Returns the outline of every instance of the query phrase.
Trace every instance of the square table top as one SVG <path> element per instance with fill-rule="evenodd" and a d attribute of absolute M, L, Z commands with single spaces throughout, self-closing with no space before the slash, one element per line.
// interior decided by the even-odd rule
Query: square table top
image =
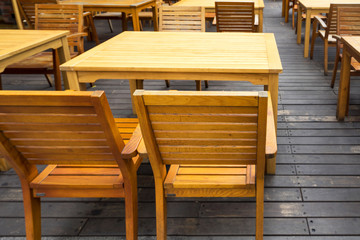
<path fill-rule="evenodd" d="M 110 7 L 111 6 L 115 7 L 118 6 L 118 7 L 123 6 L 137 6 L 149 3 L 149 2 L 156 1 L 154 0 L 60 0 L 59 3 L 64 4 L 81 4 L 85 6 L 106 6 Z"/>
<path fill-rule="evenodd" d="M 220 0 L 180 0 L 180 1 L 174 4 L 174 6 L 187 6 L 200 7 L 211 8 L 215 8 L 215 1 L 222 1 Z M 264 1 L 262 0 L 226 0 L 227 3 L 228 2 L 233 2 L 231 1 L 237 2 L 241 1 L 248 2 L 254 2 L 254 8 L 257 9 L 263 9 L 264 7 Z"/>
<path fill-rule="evenodd" d="M 48 30 L 18 30 L 10 29 L 8 30 L 4 29 L 0 29 L 0 61 L 16 55 L 46 43 L 66 36 L 70 31 Z"/>
<path fill-rule="evenodd" d="M 201 32 L 124 32 L 73 59 L 60 66 L 62 71 L 103 71 L 116 72 L 120 71 L 127 72 L 167 72 L 228 73 L 278 73 L 282 72 L 282 67 L 279 54 L 273 33 L 233 33 Z"/>
<path fill-rule="evenodd" d="M 347 4 L 345 3 L 354 4 L 360 4 L 360 0 L 299 0 L 300 4 L 304 6 L 305 8 L 316 9 L 328 9 L 330 8 L 330 4 L 336 4 L 334 3 L 341 4 Z"/>

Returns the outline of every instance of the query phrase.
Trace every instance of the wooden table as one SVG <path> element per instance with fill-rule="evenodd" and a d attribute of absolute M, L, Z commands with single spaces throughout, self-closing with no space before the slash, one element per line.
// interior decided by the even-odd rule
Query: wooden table
<path fill-rule="evenodd" d="M 123 19 L 122 23 L 123 25 L 123 29 L 127 29 L 127 25 L 125 19 L 126 15 L 132 14 L 132 18 L 134 31 L 140 31 L 139 12 L 146 8 L 152 7 L 154 27 L 154 31 L 158 31 L 158 22 L 156 0 L 59 0 L 59 3 L 64 4 L 82 4 L 85 11 L 90 11 L 99 12 L 103 11 L 110 12 L 123 12 Z"/>
<path fill-rule="evenodd" d="M 43 51 L 51 48 L 59 50 L 60 63 L 64 63 L 70 59 L 70 55 L 66 35 L 70 32 L 66 31 L 58 31 L 50 30 L 52 31 L 42 30 L 0 30 L 0 73 L 4 71 L 7 66 L 24 59 L 30 56 Z M 4 171 L 9 169 L 9 167 L 2 156 L 0 156 L 0 171 Z M 64 83 L 67 85 L 67 75 L 63 74 Z"/>
<path fill-rule="evenodd" d="M 204 7 L 206 12 L 215 12 L 215 1 L 219 1 L 217 0 L 182 0 L 174 4 L 174 6 L 187 6 L 200 7 Z M 236 2 L 241 1 L 249 2 L 250 1 L 254 2 L 254 6 L 255 14 L 259 14 L 259 25 L 258 30 L 259 32 L 263 32 L 263 17 L 264 1 L 262 0 L 227 0 L 227 2 L 236 1 Z"/>
<path fill-rule="evenodd" d="M 273 33 L 240 33 L 194 32 L 124 32 L 60 66 L 61 70 L 67 72 L 71 90 L 86 90 L 85 83 L 93 83 L 98 79 L 130 79 L 130 90 L 131 94 L 137 89 L 142 88 L 143 79 L 194 80 L 241 81 L 248 81 L 256 85 L 264 85 L 265 90 L 270 91 L 273 105 L 275 122 L 277 122 L 278 90 L 278 74 L 282 72 L 282 67 L 275 39 Z M 275 173 L 275 161 L 272 168 Z"/>
<path fill-rule="evenodd" d="M 311 23 L 311 15 L 316 14 L 324 13 L 328 13 L 329 12 L 330 4 L 335 3 L 359 3 L 360 5 L 360 0 L 300 0 L 299 3 L 297 18 L 297 43 L 300 44 L 301 42 L 301 30 L 302 24 L 301 17 L 303 10 L 306 14 L 305 32 L 304 45 L 304 57 L 307 58 L 309 54 L 310 33 Z"/>
<path fill-rule="evenodd" d="M 343 53 L 341 65 L 341 71 L 339 87 L 338 98 L 337 110 L 336 115 L 338 120 L 343 121 L 345 117 L 348 113 L 349 104 L 350 86 L 350 70 L 351 66 L 350 65 L 351 57 L 353 57 L 360 62 L 360 36 L 345 36 L 340 40 L 343 44 Z"/>

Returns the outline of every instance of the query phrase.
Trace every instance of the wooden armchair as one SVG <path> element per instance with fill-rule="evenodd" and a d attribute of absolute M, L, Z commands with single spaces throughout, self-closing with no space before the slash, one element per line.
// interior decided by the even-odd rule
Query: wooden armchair
<path fill-rule="evenodd" d="M 313 59 L 313 55 L 315 42 L 317 37 L 320 37 L 324 42 L 324 75 L 328 75 L 328 47 L 331 46 L 336 46 L 336 39 L 333 37 L 335 33 L 336 35 L 337 23 L 337 9 L 340 4 L 331 4 L 326 24 L 324 20 L 317 16 L 314 17 L 313 25 L 313 29 L 311 43 L 310 55 L 310 59 Z"/>
<path fill-rule="evenodd" d="M 159 9 L 159 31 L 173 32 L 174 31 L 199 32 L 205 32 L 205 9 L 201 7 L 188 7 L 180 6 L 182 7 L 174 6 L 161 6 Z M 201 81 L 196 79 L 196 89 L 201 92 Z M 169 80 L 165 80 L 166 81 L 166 85 L 168 88 L 170 84 Z M 205 81 L 205 87 L 208 88 L 208 81 Z"/>
<path fill-rule="evenodd" d="M 156 205 L 157 239 L 162 240 L 166 239 L 166 197 L 256 197 L 256 239 L 261 240 L 263 235 L 263 209 L 265 158 L 266 154 L 273 156 L 276 154 L 276 137 L 271 107 L 270 97 L 267 96 L 267 92 L 211 92 L 151 91 L 137 90 L 134 94 L 136 102 L 136 108 L 143 137 L 155 179 Z M 170 169 L 167 171 L 166 165 L 170 165 Z"/>
<path fill-rule="evenodd" d="M 40 198 L 49 197 L 61 197 L 78 198 L 82 197 L 109 198 L 125 198 L 126 232 L 127 239 L 137 239 L 137 179 L 136 172 L 141 162 L 141 158 L 137 154 L 136 149 L 141 137 L 139 128 L 135 129 L 136 119 L 128 121 L 124 119 L 117 122 L 125 127 L 117 126 L 103 91 L 89 92 L 81 92 L 67 91 L 63 92 L 25 91 L 0 91 L 0 98 L 0 153 L 4 155 L 19 176 L 22 188 L 25 214 L 26 236 L 28 240 L 41 239 L 41 209 Z M 134 134 L 126 146 L 121 135 L 129 135 L 129 128 Z M 48 165 L 40 174 L 36 168 L 37 164 Z"/>
<path fill-rule="evenodd" d="M 254 2 L 215 2 L 216 22 L 218 32 L 256 32 L 256 25 L 258 25 L 258 18 L 256 21 L 254 10 Z"/>
<path fill-rule="evenodd" d="M 337 26 L 337 30 L 335 38 L 337 39 L 336 50 L 336 55 L 334 68 L 332 77 L 331 86 L 333 89 L 335 82 L 338 65 L 338 62 L 341 61 L 342 55 L 341 53 L 342 45 L 340 40 L 342 35 L 360 35 L 360 4 L 342 4 L 338 6 Z M 350 76 L 360 76 L 360 63 L 353 58 L 351 58 L 351 67 Z"/>
<path fill-rule="evenodd" d="M 72 58 L 84 52 L 83 39 L 87 34 L 83 32 L 83 9 L 82 5 L 69 5 L 47 4 L 37 4 L 35 10 L 35 29 L 40 30 L 69 30 L 68 41 Z M 56 49 L 52 52 L 41 52 L 15 64 L 8 66 L 2 74 L 44 74 L 44 75 L 51 86 L 51 79 L 50 74 L 54 74 L 55 84 L 55 90 L 62 90 L 58 56 Z M 1 76 L 0 78 L 0 90 L 1 88 Z"/>

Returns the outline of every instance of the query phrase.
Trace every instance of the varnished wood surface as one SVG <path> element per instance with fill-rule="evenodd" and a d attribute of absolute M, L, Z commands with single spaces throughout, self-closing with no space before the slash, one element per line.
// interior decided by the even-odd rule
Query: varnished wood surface
<path fill-rule="evenodd" d="M 316 42 L 314 60 L 303 59 L 303 46 L 296 45 L 296 36 L 290 24 L 286 24 L 281 16 L 281 1 L 265 0 L 264 20 L 264 31 L 275 33 L 284 72 L 279 75 L 278 140 L 277 169 L 276 176 L 265 175 L 264 240 L 357 240 L 360 236 L 359 228 L 360 210 L 359 154 L 360 136 L 360 81 L 356 81 L 360 77 L 352 77 L 351 86 L 349 116 L 341 123 L 336 120 L 336 110 L 338 86 L 340 76 L 338 72 L 334 90 L 329 85 L 332 76 L 323 76 L 323 48 L 320 41 Z M 168 240 L 253 240 L 255 222 L 248 224 L 255 219 L 255 200 L 250 198 L 240 201 L 229 198 L 214 199 L 204 198 L 176 199 L 168 198 Z M 124 203 L 117 199 L 112 200 L 104 199 L 44 199 L 42 204 L 44 224 L 43 236 L 48 240 L 68 239 L 73 240 L 125 240 Z M 25 240 L 23 222 L 22 195 L 16 175 L 12 172 L 0 172 L 0 234 L 6 240 L 13 240 L 16 236 L 21 240 Z M 139 169 L 139 240 L 156 240 L 155 223 L 154 182 L 149 164 L 143 163 Z M 128 80 L 99 80 L 91 90 L 105 90 L 113 113 L 117 117 L 133 117 Z M 25 79 L 16 75 L 3 77 L 4 89 L 21 89 L 25 82 L 28 90 L 45 89 L 51 90 L 41 76 L 29 76 Z M 246 91 L 263 89 L 262 87 L 243 82 L 211 81 L 208 90 L 242 90 Z M 100 34 L 100 40 L 105 40 L 121 32 L 121 23 L 114 24 L 115 34 L 110 34 L 106 21 L 97 23 Z M 172 81 L 170 89 L 177 90 L 196 90 L 193 81 Z M 165 90 L 164 81 L 144 81 L 144 89 Z M 330 71 L 335 57 L 335 49 L 329 49 Z M 216 31 L 216 27 L 212 25 L 209 30 Z M 144 27 L 151 31 L 148 22 Z"/>

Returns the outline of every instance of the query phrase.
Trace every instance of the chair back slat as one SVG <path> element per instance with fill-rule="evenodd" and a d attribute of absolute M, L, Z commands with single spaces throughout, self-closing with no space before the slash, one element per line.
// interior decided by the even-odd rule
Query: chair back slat
<path fill-rule="evenodd" d="M 346 5 L 339 7 L 338 6 L 338 11 L 337 22 L 338 20 L 337 33 L 339 35 L 360 35 L 360 4 L 356 4 L 358 5 Z"/>
<path fill-rule="evenodd" d="M 189 32 L 193 31 L 197 32 L 201 31 L 205 32 L 205 15 L 204 8 L 198 7 L 189 7 L 167 6 L 161 6 L 159 10 L 159 31 L 187 31 Z"/>
<path fill-rule="evenodd" d="M 17 0 L 20 12 L 23 18 L 27 23 L 30 28 L 34 29 L 35 25 L 35 5 L 38 4 L 56 4 L 57 2 L 57 0 Z"/>
<path fill-rule="evenodd" d="M 217 31 L 220 32 L 255 32 L 254 18 L 255 20 L 254 6 L 254 2 L 215 2 L 216 19 Z"/>
<path fill-rule="evenodd" d="M 111 129 L 117 129 L 105 96 L 103 92 L 83 92 L 74 94 L 70 92 L 53 92 L 47 95 L 41 92 L 31 92 L 13 93 L 9 91 L 4 91 L 0 93 L 0 133 L 5 142 L 17 150 L 9 155 L 14 154 L 20 156 L 29 164 L 58 164 L 113 165 L 120 161 L 119 157 L 124 144 L 119 132 L 115 131 L 111 132 Z M 12 165 L 17 164 L 17 162 L 12 161 Z"/>
<path fill-rule="evenodd" d="M 163 92 L 138 91 L 135 96 L 142 99 L 144 111 L 138 111 L 140 122 L 142 118 L 148 118 L 150 124 L 145 126 L 141 125 L 142 130 L 151 132 L 144 135 L 145 145 L 148 140 L 145 135 L 152 136 L 158 152 L 161 157 L 163 164 L 255 164 L 261 156 L 257 154 L 259 134 L 258 123 L 260 120 L 258 115 L 259 105 L 259 96 L 253 93 L 208 92 L 204 93 L 200 92 Z M 147 116 L 143 116 L 141 112 L 146 112 Z M 150 162 L 151 160 L 151 153 L 149 152 Z"/>

